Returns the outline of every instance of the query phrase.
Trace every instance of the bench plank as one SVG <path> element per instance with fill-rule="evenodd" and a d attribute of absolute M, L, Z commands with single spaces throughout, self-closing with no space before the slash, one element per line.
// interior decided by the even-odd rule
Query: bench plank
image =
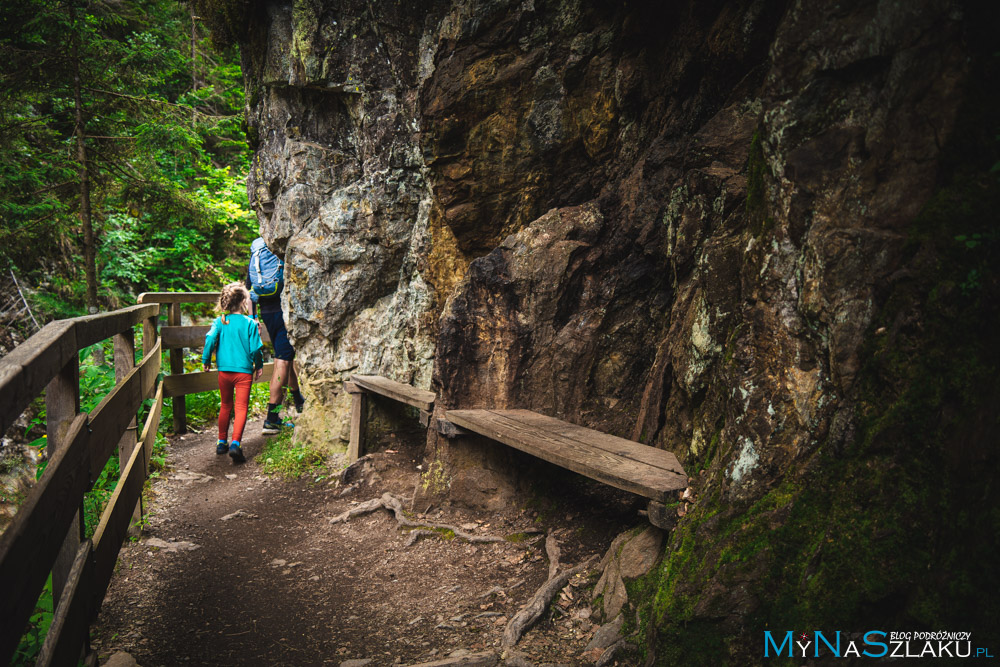
<path fill-rule="evenodd" d="M 428 411 L 432 411 L 436 396 L 433 392 L 420 389 L 378 376 L 352 375 L 350 380 L 363 389 L 412 406 Z"/>
<path fill-rule="evenodd" d="M 537 419 L 534 412 L 526 422 L 525 411 L 477 410 L 453 410 L 445 413 L 448 420 L 462 427 L 606 484 L 661 502 L 668 501 L 670 493 L 687 487 L 687 476 L 665 468 L 649 464 L 609 450 L 621 445 L 609 439 L 604 448 L 591 443 L 603 437 L 610 439 L 615 438 L 589 429 L 586 442 L 557 431 L 579 433 L 569 423 L 558 421 L 558 430 L 550 430 L 551 422 Z M 647 447 L 635 442 L 637 447 Z"/>
<path fill-rule="evenodd" d="M 503 414 L 529 425 L 532 425 L 599 448 L 624 457 L 659 468 L 674 474 L 685 475 L 684 469 L 675 455 L 671 452 L 584 427 L 528 410 L 504 410 Z"/>

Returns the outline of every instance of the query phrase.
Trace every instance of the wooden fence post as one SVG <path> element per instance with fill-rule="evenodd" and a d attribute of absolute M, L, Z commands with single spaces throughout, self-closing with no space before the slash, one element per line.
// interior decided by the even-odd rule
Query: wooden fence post
<path fill-rule="evenodd" d="M 182 434 L 186 432 L 186 406 L 185 397 L 181 395 L 173 398 L 173 425 L 175 434 Z M 183 358 L 184 348 L 170 350 L 170 366 L 171 374 L 184 374 Z M 168 323 L 171 326 L 181 326 L 181 311 L 179 302 L 170 303 Z"/>
<path fill-rule="evenodd" d="M 116 383 L 120 383 L 135 366 L 135 342 L 132 328 L 114 336 L 114 356 Z M 118 445 L 119 467 L 120 471 L 124 471 L 127 464 L 137 443 L 137 420 L 134 414 L 132 419 L 120 439 Z M 142 519 L 138 501 L 133 511 L 133 525 L 129 530 L 129 535 L 136 533 L 134 525 Z"/>
<path fill-rule="evenodd" d="M 78 356 L 74 354 L 72 358 L 46 386 L 46 415 L 47 455 L 50 461 L 59 449 L 71 444 L 65 441 L 69 427 L 80 411 L 79 368 Z M 81 498 L 79 509 L 73 521 L 52 569 L 53 589 L 53 606 L 57 605 L 66 583 L 80 544 L 85 536 L 85 528 L 83 518 L 83 503 Z"/>
<path fill-rule="evenodd" d="M 158 338 L 158 316 L 153 316 L 143 320 L 143 334 L 142 338 L 143 344 L 143 356 L 147 355 L 155 346 Z M 145 450 L 143 458 L 145 468 L 144 470 L 145 476 L 149 476 L 149 469 L 150 461 Z M 140 496 L 140 514 L 142 504 Z"/>

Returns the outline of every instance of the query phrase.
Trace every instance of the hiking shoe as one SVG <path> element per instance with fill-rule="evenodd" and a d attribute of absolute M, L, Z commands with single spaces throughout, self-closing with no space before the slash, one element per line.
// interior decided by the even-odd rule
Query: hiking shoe
<path fill-rule="evenodd" d="M 262 433 L 265 435 L 273 435 L 281 433 L 283 431 L 290 429 L 294 427 L 294 423 L 289 422 L 271 421 L 265 421 L 262 427 Z"/>
<path fill-rule="evenodd" d="M 234 463 L 244 463 L 246 459 L 239 443 L 233 443 L 230 447 L 228 451 L 229 455 L 233 460 Z"/>
<path fill-rule="evenodd" d="M 223 440 L 219 440 L 218 442 L 216 451 L 217 455 L 225 455 L 229 450 L 229 446 L 227 442 Z"/>

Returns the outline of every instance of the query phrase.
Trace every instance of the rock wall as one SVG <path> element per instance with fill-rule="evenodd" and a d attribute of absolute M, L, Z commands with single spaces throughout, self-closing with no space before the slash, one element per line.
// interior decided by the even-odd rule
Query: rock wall
<path fill-rule="evenodd" d="M 946 184 L 950 173 L 988 173 L 996 142 L 995 127 L 970 110 L 994 108 L 985 90 L 996 90 L 989 23 L 974 7 L 944 0 L 861 2 L 637 2 L 456 0 L 421 3 L 299 0 L 255 4 L 243 45 L 249 136 L 256 153 L 248 188 L 266 239 L 288 263 L 285 314 L 312 405 L 312 436 L 342 434 L 347 403 L 338 386 L 349 372 L 377 373 L 438 391 L 439 407 L 524 407 L 672 450 L 695 477 L 699 501 L 674 533 L 653 584 L 660 593 L 640 621 L 654 651 L 685 644 L 681 625 L 702 624 L 721 637 L 722 659 L 755 655 L 761 625 L 899 620 L 932 623 L 959 607 L 901 593 L 916 564 L 898 560 L 911 543 L 896 537 L 932 506 L 926 488 L 944 451 L 936 439 L 918 451 L 928 466 L 912 468 L 908 426 L 896 419 L 921 373 L 883 364 L 886 350 L 907 350 L 914 360 L 952 335 L 913 324 L 938 286 L 958 283 L 942 267 L 968 272 L 982 257 L 944 255 L 945 246 L 983 222 L 976 212 L 959 223 L 938 224 L 929 212 L 965 196 Z M 429 434 L 426 457 L 445 463 L 456 499 L 489 505 L 514 493 L 514 477 L 503 461 Z M 845 553 L 823 545 L 823 535 L 840 537 L 871 553 L 841 606 L 827 593 L 843 583 Z M 933 422 L 938 434 L 960 414 L 982 422 L 997 381 L 973 373 L 960 382 L 985 382 L 989 389 Z M 990 320 L 995 283 L 985 268 L 957 306 Z M 995 476 L 996 452 L 976 454 L 985 489 Z M 845 529 L 843 519 L 870 511 L 883 518 Z M 973 336 L 974 366 L 997 368 Z M 971 252 L 995 252 L 995 237 L 982 232 Z M 887 563 L 897 569 L 879 585 L 866 580 Z M 945 557 L 941 551 L 919 562 L 936 572 Z M 989 201 L 995 184 L 989 180 L 971 196 Z M 903 509 L 890 491 L 918 493 Z M 955 484 L 970 469 L 949 468 Z"/>

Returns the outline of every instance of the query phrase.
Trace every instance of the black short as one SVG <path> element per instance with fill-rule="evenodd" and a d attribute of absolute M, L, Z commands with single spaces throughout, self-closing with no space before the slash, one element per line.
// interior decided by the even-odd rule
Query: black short
<path fill-rule="evenodd" d="M 293 348 L 289 342 L 282 312 L 276 312 L 272 313 L 259 313 L 259 319 L 263 321 L 268 333 L 275 351 L 275 358 L 280 360 L 291 361 L 294 359 L 295 353 Z"/>

